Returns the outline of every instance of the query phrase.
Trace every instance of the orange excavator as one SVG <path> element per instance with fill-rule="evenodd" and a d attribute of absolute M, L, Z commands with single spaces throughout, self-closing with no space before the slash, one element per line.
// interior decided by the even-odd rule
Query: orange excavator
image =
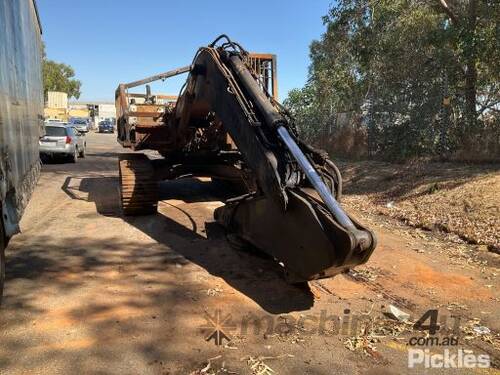
<path fill-rule="evenodd" d="M 230 232 L 273 257 L 283 268 L 286 279 L 292 284 L 335 275 L 367 261 L 376 246 L 375 235 L 343 210 L 339 202 L 341 196 L 342 182 L 339 170 L 324 152 L 301 141 L 292 117 L 277 100 L 276 56 L 269 54 L 248 53 L 242 46 L 225 35 L 221 35 L 210 45 L 199 49 L 190 65 L 130 83 L 120 84 L 116 91 L 118 143 L 133 150 L 157 150 L 162 157 L 152 160 L 142 153 L 123 153 L 119 160 L 121 205 L 125 215 L 144 215 L 157 211 L 159 181 L 186 177 L 209 177 L 230 187 L 235 194 L 214 212 L 215 219 Z M 189 75 L 178 97 L 152 94 L 149 83 L 185 73 Z M 128 90 L 146 84 L 145 93 L 132 93 Z"/>

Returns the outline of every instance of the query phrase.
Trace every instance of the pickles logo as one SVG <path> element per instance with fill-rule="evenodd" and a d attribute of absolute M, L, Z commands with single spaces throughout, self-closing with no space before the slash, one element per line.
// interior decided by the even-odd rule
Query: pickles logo
<path fill-rule="evenodd" d="M 411 337 L 408 342 L 408 368 L 423 367 L 426 369 L 443 368 L 489 368 L 491 364 L 490 356 L 487 354 L 475 354 L 470 350 L 460 348 L 456 348 L 459 344 L 459 338 L 456 336 L 435 336 L 441 327 L 438 323 L 438 309 L 434 309 L 426 311 L 419 320 L 414 325 L 415 330 L 429 331 L 425 337 Z M 459 320 L 457 318 L 455 327 L 457 332 L 459 329 Z M 440 347 L 444 347 L 442 354 L 437 352 Z M 415 347 L 430 347 L 434 349 L 424 349 Z"/>
<path fill-rule="evenodd" d="M 408 354 L 408 368 L 414 368 L 420 365 L 427 369 L 432 368 L 489 368 L 491 361 L 488 354 L 474 354 L 471 350 L 458 349 L 456 352 L 449 349 L 444 349 L 443 354 L 433 353 L 428 349 L 409 349 Z"/>
<path fill-rule="evenodd" d="M 223 317 L 221 310 L 216 310 L 214 315 L 209 314 L 206 310 L 205 313 L 204 311 L 206 323 L 200 327 L 201 330 L 208 333 L 205 337 L 205 341 L 209 342 L 213 340 L 215 345 L 219 346 L 223 345 L 224 341 L 229 342 L 231 341 L 230 331 L 235 330 L 236 326 L 232 323 L 232 319 L 231 314 L 227 314 Z"/>

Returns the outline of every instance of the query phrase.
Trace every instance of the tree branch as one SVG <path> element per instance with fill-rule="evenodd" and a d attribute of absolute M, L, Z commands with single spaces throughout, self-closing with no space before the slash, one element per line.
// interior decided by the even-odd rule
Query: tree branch
<path fill-rule="evenodd" d="M 448 5 L 446 1 L 447 0 L 437 0 L 439 3 L 444 12 L 445 12 L 452 21 L 453 23 L 458 24 L 459 22 L 459 20 L 457 16 L 456 16 Z"/>

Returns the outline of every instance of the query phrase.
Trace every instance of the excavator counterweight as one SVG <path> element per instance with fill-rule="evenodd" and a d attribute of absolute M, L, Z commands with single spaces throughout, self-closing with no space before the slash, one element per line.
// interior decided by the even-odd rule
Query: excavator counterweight
<path fill-rule="evenodd" d="M 375 235 L 346 213 L 339 203 L 342 185 L 340 172 L 325 152 L 316 149 L 300 140 L 291 116 L 277 101 L 276 59 L 274 55 L 249 53 L 239 44 L 222 35 L 211 44 L 198 50 L 191 65 L 119 86 L 116 91 L 116 102 L 118 122 L 118 142 L 134 150 L 156 150 L 162 155 L 162 159 L 149 160 L 144 154 L 124 154 L 120 159 L 120 174 L 122 206 L 125 214 L 146 214 L 156 211 L 158 196 L 157 182 L 186 176 L 211 177 L 213 181 L 223 181 L 235 188 L 235 195 L 214 212 L 215 219 L 230 232 L 270 255 L 283 266 L 287 280 L 293 283 L 332 276 L 367 261 L 376 246 Z M 152 94 L 147 83 L 184 73 L 189 74 L 179 97 Z M 128 93 L 130 88 L 147 84 L 145 94 Z"/>

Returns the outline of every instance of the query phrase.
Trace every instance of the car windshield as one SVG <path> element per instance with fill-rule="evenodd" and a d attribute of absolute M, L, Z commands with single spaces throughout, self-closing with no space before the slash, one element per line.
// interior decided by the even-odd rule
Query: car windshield
<path fill-rule="evenodd" d="M 80 119 L 75 119 L 71 121 L 73 122 L 71 123 L 76 124 L 86 124 L 86 120 Z"/>
<path fill-rule="evenodd" d="M 66 136 L 66 129 L 63 127 L 46 126 L 46 134 L 47 136 L 62 137 Z"/>

